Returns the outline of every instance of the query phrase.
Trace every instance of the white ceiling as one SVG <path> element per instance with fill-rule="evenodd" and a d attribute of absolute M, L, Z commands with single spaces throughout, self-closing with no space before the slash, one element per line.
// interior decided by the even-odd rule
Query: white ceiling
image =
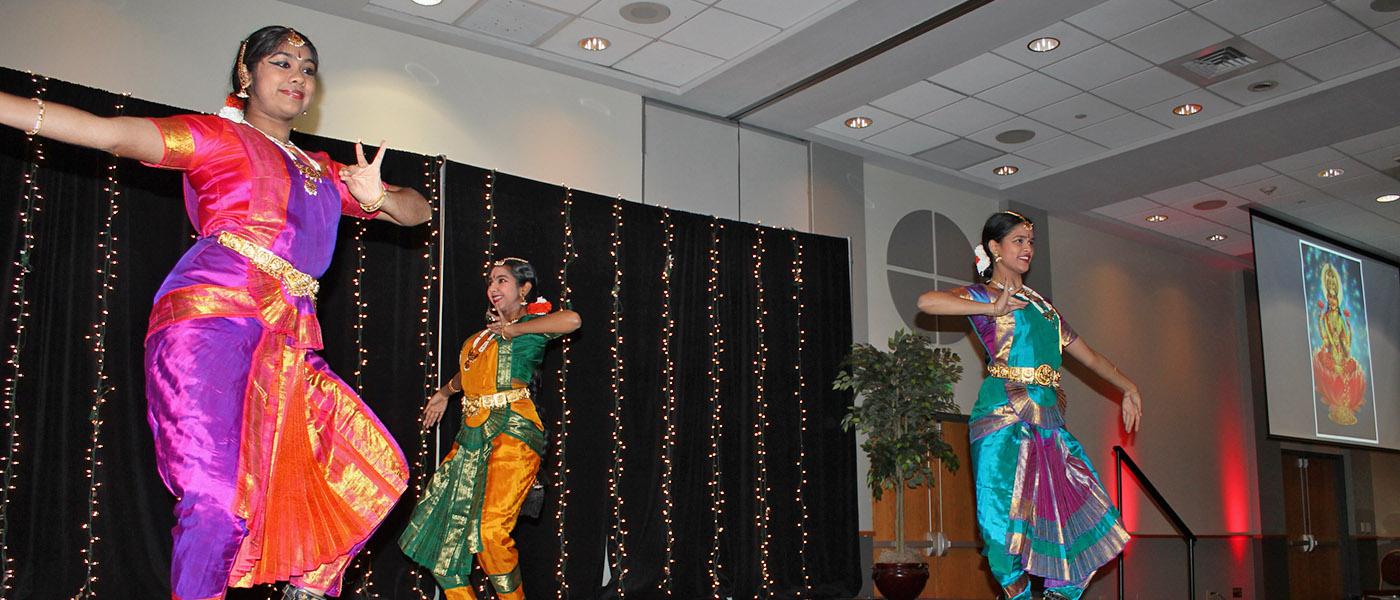
<path fill-rule="evenodd" d="M 664 20 L 641 24 L 623 14 L 648 15 L 630 0 L 446 0 L 432 8 L 404 0 L 283 0 L 306 7 L 605 83 L 667 102 L 856 152 L 874 162 L 953 186 L 1034 206 L 1157 241 L 1172 237 L 1234 257 L 1249 252 L 1247 205 L 1296 218 L 1393 256 L 1400 256 L 1400 203 L 1376 204 L 1379 195 L 1400 190 L 1400 0 L 659 0 Z M 1186 71 L 1179 64 L 1228 46 L 1248 54 L 1256 64 L 1212 79 Z M 578 40 L 596 34 L 613 43 L 603 52 L 582 51 Z M 1050 53 L 1029 52 L 1027 42 L 1047 35 L 1062 43 Z M 1192 117 L 1176 116 L 1170 109 L 1191 102 L 1204 108 Z M 873 125 L 857 130 L 843 125 L 850 116 L 867 116 Z M 1224 200 L 1224 207 L 1205 211 L 1192 207 L 1203 200 Z M 1321 180 L 1316 170 L 1343 167 L 1344 176 Z M 1031 133 L 1029 140 L 998 138 L 1011 129 Z M 1141 218 L 1150 213 L 1170 217 L 1156 225 Z M 995 174 L 1003 164 L 1018 168 L 1012 176 Z M 1266 80 L 1274 85 L 1263 92 L 1250 87 Z M 1226 236 L 1221 242 L 1206 241 L 1213 232 Z"/>

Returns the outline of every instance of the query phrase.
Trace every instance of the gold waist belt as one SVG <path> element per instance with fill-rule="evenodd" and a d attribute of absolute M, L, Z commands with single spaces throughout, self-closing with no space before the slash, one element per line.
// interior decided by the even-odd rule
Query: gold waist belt
<path fill-rule="evenodd" d="M 280 280 L 285 290 L 289 295 L 314 298 L 319 290 L 319 284 L 315 278 L 296 269 L 291 263 L 261 246 L 229 232 L 220 232 L 217 239 L 218 243 L 249 259 L 254 266 L 263 272 Z"/>
<path fill-rule="evenodd" d="M 463 415 L 473 414 L 481 409 L 492 409 L 501 408 L 511 405 L 514 401 L 531 397 L 528 388 L 516 388 L 510 390 L 478 396 L 463 395 Z"/>
<path fill-rule="evenodd" d="M 1014 367 L 1000 363 L 988 365 L 987 371 L 990 376 L 1028 384 L 1058 387 L 1061 375 L 1057 370 L 1045 364 L 1034 367 Z"/>

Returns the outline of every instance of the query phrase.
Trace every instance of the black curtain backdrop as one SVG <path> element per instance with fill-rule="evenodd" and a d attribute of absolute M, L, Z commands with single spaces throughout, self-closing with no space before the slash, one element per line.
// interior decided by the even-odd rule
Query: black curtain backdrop
<path fill-rule="evenodd" d="M 550 489 L 540 519 L 523 519 L 515 532 L 529 598 L 848 598 L 859 586 L 853 437 L 838 428 L 848 397 L 830 390 L 831 379 L 851 342 L 848 255 L 845 240 L 750 225 L 603 197 L 425 156 L 391 151 L 385 161 L 385 180 L 420 189 L 440 214 L 431 224 L 413 228 L 343 219 L 334 262 L 323 280 L 318 307 L 329 364 L 364 397 L 398 440 L 413 469 L 413 485 L 348 573 L 343 598 L 433 598 L 433 580 L 405 560 L 395 544 L 421 487 L 450 443 L 461 414 L 451 409 L 438 430 L 419 432 L 417 414 L 427 393 L 455 371 L 460 344 L 484 325 L 484 267 L 489 256 L 531 259 L 541 278 L 537 293 L 580 312 L 585 325 L 550 348 L 538 377 L 537 402 L 550 436 L 543 472 Z M 194 239 L 181 202 L 179 175 L 5 129 L 0 130 L 0 316 L 0 353 L 0 468 L 0 547 L 4 598 L 167 597 L 172 497 L 157 477 L 145 411 L 142 357 L 147 314 L 160 281 Z M 0 90 L 65 103 L 103 115 L 164 116 L 178 109 L 0 68 Z M 297 144 L 345 159 L 354 156 L 351 143 L 298 134 Z M 231 591 L 230 598 L 270 598 L 273 589 Z"/>

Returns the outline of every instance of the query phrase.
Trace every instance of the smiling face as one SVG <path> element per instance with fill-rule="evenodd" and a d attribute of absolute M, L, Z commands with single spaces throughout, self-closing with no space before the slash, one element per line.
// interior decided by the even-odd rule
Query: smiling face
<path fill-rule="evenodd" d="M 1022 223 L 1017 225 L 1009 232 L 999 240 L 990 240 L 987 245 L 994 255 L 1000 256 L 1001 260 L 995 264 L 1000 268 L 1004 268 L 1019 275 L 1023 275 L 1028 272 L 1034 255 L 1034 228 Z"/>
<path fill-rule="evenodd" d="M 487 292 L 488 300 L 498 313 L 503 316 L 512 315 L 521 309 L 521 303 L 527 296 L 530 290 L 531 284 L 527 282 L 523 287 L 517 282 L 509 266 L 502 265 L 493 267 L 488 276 L 488 283 Z"/>
<path fill-rule="evenodd" d="M 306 111 L 316 93 L 318 64 L 308 43 L 297 46 L 284 39 L 274 51 L 258 60 L 252 69 L 253 82 L 248 91 L 249 95 L 247 111 L 251 117 L 256 115 L 279 121 L 288 121 Z"/>

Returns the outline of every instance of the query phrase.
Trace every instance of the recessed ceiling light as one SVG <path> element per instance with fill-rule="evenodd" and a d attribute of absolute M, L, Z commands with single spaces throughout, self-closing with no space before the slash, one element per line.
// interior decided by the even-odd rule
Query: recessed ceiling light
<path fill-rule="evenodd" d="M 419 5 L 426 6 L 434 6 L 440 4 L 443 0 L 413 0 L 413 2 Z"/>
<path fill-rule="evenodd" d="M 1048 52 L 1054 50 L 1060 46 L 1060 40 L 1053 37 L 1042 37 L 1030 41 L 1027 46 L 1030 51 L 1040 53 Z"/>
<path fill-rule="evenodd" d="M 1153 214 L 1146 217 L 1145 218 L 1146 221 L 1152 223 L 1157 223 L 1164 222 L 1168 220 L 1168 216 L 1163 214 Z"/>
<path fill-rule="evenodd" d="M 870 126 L 874 123 L 872 119 L 864 116 L 857 116 L 848 119 L 844 122 L 846 127 L 854 129 L 862 129 Z"/>
<path fill-rule="evenodd" d="M 590 36 L 580 40 L 578 43 L 579 47 L 587 51 L 602 51 L 606 49 L 611 45 L 608 39 L 596 36 Z"/>
<path fill-rule="evenodd" d="M 1225 207 L 1228 204 L 1226 200 L 1218 199 L 1212 199 L 1210 200 L 1201 201 L 1192 205 L 1192 208 L 1201 211 L 1207 211 L 1214 210 Z"/>
<path fill-rule="evenodd" d="M 1202 105 L 1195 103 L 1189 103 L 1176 106 L 1171 109 L 1173 113 L 1179 116 L 1189 116 L 1194 115 L 1202 111 L 1203 109 Z"/>
<path fill-rule="evenodd" d="M 1211 242 L 1217 242 L 1225 240 L 1228 236 L 1224 234 L 1217 233 L 1209 236 L 1207 240 Z"/>
<path fill-rule="evenodd" d="M 1013 165 L 1005 165 L 994 168 L 994 173 L 999 176 L 1007 176 L 1012 175 L 1018 172 L 1019 168 Z"/>
<path fill-rule="evenodd" d="M 1332 168 L 1328 168 L 1318 172 L 1318 177 L 1325 178 L 1332 178 L 1340 176 L 1345 173 L 1344 169 L 1334 167 Z"/>
<path fill-rule="evenodd" d="M 1394 202 L 1400 199 L 1400 195 L 1394 194 L 1386 194 L 1388 195 L 1383 195 L 1376 198 L 1376 201 L 1380 203 L 1387 203 Z"/>

